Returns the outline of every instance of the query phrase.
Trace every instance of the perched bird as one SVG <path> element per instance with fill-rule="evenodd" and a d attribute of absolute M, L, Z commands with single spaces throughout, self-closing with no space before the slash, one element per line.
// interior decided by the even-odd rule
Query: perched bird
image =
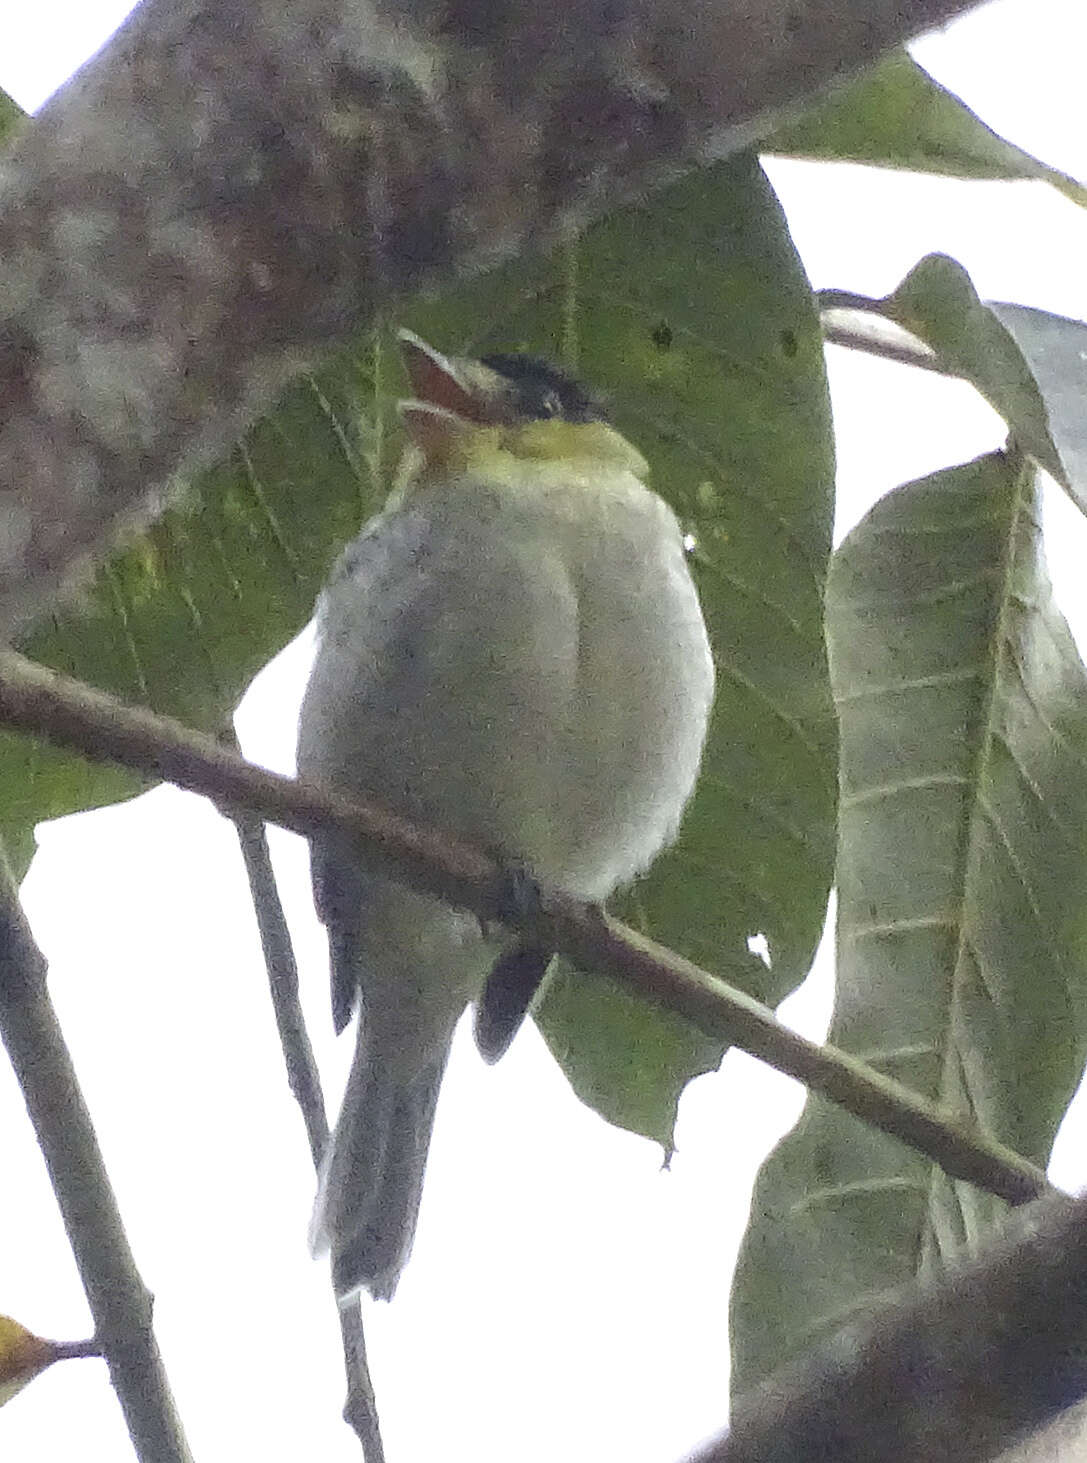
<path fill-rule="evenodd" d="M 547 363 L 528 356 L 445 357 L 408 332 L 400 335 L 414 399 L 400 404 L 409 442 L 394 496 L 343 554 L 318 605 L 319 647 L 299 720 L 298 773 L 344 793 L 374 798 L 413 819 L 456 834 L 587 900 L 599 901 L 643 870 L 674 837 L 698 771 L 714 686 L 713 661 L 678 522 L 667 505 L 645 485 L 647 464 L 580 385 Z M 334 1022 L 341 1031 L 359 1005 L 357 1045 L 341 1111 L 325 1162 L 311 1235 L 316 1251 L 330 1246 L 336 1292 L 391 1297 L 411 1251 L 437 1097 L 455 1025 L 469 1003 L 477 1001 L 477 1041 L 492 1061 L 507 1046 L 544 978 L 551 954 L 437 900 L 379 876 L 329 835 L 311 841 L 314 899 L 329 938 Z"/>

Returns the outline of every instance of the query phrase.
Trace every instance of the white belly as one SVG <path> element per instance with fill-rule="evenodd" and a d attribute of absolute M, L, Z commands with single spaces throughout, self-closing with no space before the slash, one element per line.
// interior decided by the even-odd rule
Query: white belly
<path fill-rule="evenodd" d="M 713 692 L 712 660 L 677 521 L 664 503 L 629 472 L 594 473 L 590 489 L 565 463 L 546 472 L 533 463 L 531 490 L 505 485 L 497 491 L 469 482 L 451 486 L 434 512 L 437 538 L 450 533 L 460 544 L 441 623 L 430 632 L 428 694 L 420 709 L 427 727 L 413 758 L 427 816 L 530 864 L 538 873 L 588 898 L 601 899 L 647 866 L 661 846 L 671 841 L 695 781 Z M 463 570 L 464 559 L 477 565 L 475 574 Z"/>
<path fill-rule="evenodd" d="M 380 517 L 349 551 L 324 600 L 320 651 L 303 710 L 299 769 L 471 839 L 588 898 L 599 899 L 644 868 L 674 834 L 697 773 L 713 691 L 713 662 L 677 522 L 668 507 L 628 471 L 592 472 L 591 487 L 567 464 L 532 464 L 531 487 L 461 480 L 416 493 L 405 505 Z"/>
<path fill-rule="evenodd" d="M 669 508 L 628 471 L 592 472 L 592 488 L 566 465 L 532 466 L 531 486 L 461 480 L 415 494 L 406 504 L 379 517 L 346 552 L 323 600 L 318 656 L 303 707 L 299 741 L 299 771 L 464 837 L 585 898 L 600 900 L 641 871 L 673 837 L 696 778 L 713 691 L 712 660 L 678 525 Z M 493 960 L 473 919 L 359 870 L 359 979 L 375 989 L 373 1015 L 412 1035 L 401 1042 L 411 1060 L 441 1046 Z"/>
<path fill-rule="evenodd" d="M 555 776 L 562 789 L 563 822 L 555 828 L 553 877 L 587 898 L 601 898 L 648 866 L 659 849 L 672 841 L 697 774 L 713 692 L 713 666 L 702 618 L 675 518 L 663 503 L 638 484 L 638 492 L 620 491 L 599 501 L 599 520 L 592 532 L 573 535 L 568 558 L 578 604 L 577 666 L 565 736 L 560 741 Z"/>

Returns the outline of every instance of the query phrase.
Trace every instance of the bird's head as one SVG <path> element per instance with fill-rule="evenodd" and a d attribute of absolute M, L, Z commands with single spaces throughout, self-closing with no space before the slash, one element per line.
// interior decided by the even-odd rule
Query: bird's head
<path fill-rule="evenodd" d="M 641 454 L 607 421 L 599 401 L 572 377 L 539 357 L 519 354 L 489 354 L 480 358 L 443 355 L 410 331 L 400 330 L 399 342 L 414 396 L 400 404 L 400 412 L 417 457 L 413 476 L 468 469 L 473 462 L 503 454 L 522 459 L 600 461 L 645 476 L 649 468 Z"/>

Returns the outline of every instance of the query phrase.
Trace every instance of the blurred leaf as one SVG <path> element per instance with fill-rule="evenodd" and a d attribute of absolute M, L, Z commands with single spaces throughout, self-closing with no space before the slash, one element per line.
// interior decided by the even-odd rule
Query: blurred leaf
<path fill-rule="evenodd" d="M 1057 477 L 1064 476 L 1048 431 L 1048 419 L 1044 402 L 1028 366 L 1011 335 L 978 296 L 965 269 L 949 256 L 934 254 L 922 259 L 882 304 L 887 315 L 930 346 L 944 365 L 973 384 L 1008 424 L 1020 444 Z"/>
<path fill-rule="evenodd" d="M 995 454 L 898 489 L 877 505 L 834 555 L 828 588 L 828 638 L 842 737 L 837 1001 L 830 1039 L 1042 1165 L 1083 1068 L 1087 1031 L 1087 675 L 1052 597 L 1042 557 L 1033 471 L 1015 457 Z M 1000 1201 L 946 1178 L 922 1157 L 823 1101 L 809 1100 L 799 1125 L 769 1157 L 758 1180 L 732 1300 L 734 1386 L 741 1391 L 902 1282 L 931 1273 L 946 1257 L 975 1249 L 1000 1212 Z"/>
<path fill-rule="evenodd" d="M 681 1017 L 651 1007 L 621 987 L 592 972 L 578 970 L 561 960 L 535 1017 L 555 1057 L 580 1099 L 610 1122 L 659 1142 L 670 1157 L 678 1102 L 687 1081 L 720 1065 L 724 1049 L 722 1043 L 704 1035 Z M 751 960 L 747 975 L 756 976 L 762 965 Z M 736 973 L 737 983 L 743 979 L 744 970 Z"/>
<path fill-rule="evenodd" d="M 1087 419 L 1083 403 L 1087 377 L 1087 325 L 1040 311 L 982 302 L 963 267 L 945 255 L 931 255 L 921 260 L 882 305 L 883 312 L 931 347 L 944 365 L 972 383 L 1006 421 L 1016 441 L 1067 488 L 1080 507 L 1087 511 L 1087 454 L 1084 450 Z"/>
<path fill-rule="evenodd" d="M 857 78 L 838 87 L 792 125 L 784 127 L 764 141 L 761 151 L 816 159 L 849 161 L 969 179 L 1036 179 L 1047 181 L 1081 206 L 1087 201 L 1087 191 L 1077 181 L 1047 166 L 993 132 L 960 99 L 937 83 L 904 52 L 893 54 Z"/>
<path fill-rule="evenodd" d="M 305 377 L 288 392 L 273 416 L 257 424 L 226 463 L 207 473 L 151 529 L 105 563 L 88 589 L 24 637 L 19 648 L 45 664 L 206 731 L 224 730 L 247 683 L 306 621 L 332 556 L 385 497 L 380 413 L 388 404 L 377 390 L 384 347 L 372 339 L 357 354 L 343 357 L 316 377 Z M 19 736 L 0 732 L 0 830 L 19 869 L 25 869 L 33 849 L 33 827 L 43 819 L 119 800 L 147 785 L 120 769 L 92 765 Z"/>
<path fill-rule="evenodd" d="M 1063 470 L 1063 480 L 1077 505 L 1087 512 L 1087 323 L 1017 304 L 987 301 L 987 307 L 1015 341 L 1030 370 L 1046 407 L 1049 439 Z"/>

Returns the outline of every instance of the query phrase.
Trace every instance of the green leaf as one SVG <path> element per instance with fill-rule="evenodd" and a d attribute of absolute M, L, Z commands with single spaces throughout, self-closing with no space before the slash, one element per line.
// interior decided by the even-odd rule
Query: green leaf
<path fill-rule="evenodd" d="M 694 1076 L 717 1069 L 725 1047 L 666 1010 L 652 1008 L 633 994 L 592 972 L 580 970 L 561 959 L 535 1017 L 551 1050 L 579 1098 L 608 1121 L 660 1143 L 669 1157 L 672 1153 L 677 1106 L 684 1087 Z M 762 971 L 760 962 L 750 960 L 730 974 L 752 986 Z"/>
<path fill-rule="evenodd" d="M 947 368 L 971 382 L 1007 423 L 1021 445 L 1058 478 L 1064 475 L 1049 433 L 1045 404 L 1030 369 L 1009 332 L 979 298 L 966 270 L 948 255 L 932 254 L 922 259 L 883 303 L 886 314 L 930 346 Z"/>
<path fill-rule="evenodd" d="M 19 647 L 38 661 L 211 733 L 225 730 L 246 683 L 306 621 L 332 556 L 385 497 L 383 437 L 375 403 L 384 347 L 372 341 L 369 348 L 335 363 L 318 377 L 303 378 L 285 397 L 274 415 L 255 426 L 226 463 L 206 474 L 152 529 L 107 561 L 88 588 L 26 636 Z M 18 735 L 0 734 L 0 830 L 17 868 L 24 870 L 33 851 L 33 827 L 44 819 L 105 804 L 140 791 L 146 784 L 121 769 L 92 765 Z M 359 408 L 369 394 L 370 414 Z"/>
<path fill-rule="evenodd" d="M 1045 405 L 1049 440 L 1063 471 L 1058 475 L 1079 507 L 1087 513 L 1087 327 L 1084 322 L 1016 304 L 988 300 L 987 307 L 1010 335 L 1026 362 Z"/>
<path fill-rule="evenodd" d="M 424 337 L 452 352 L 524 347 L 562 358 L 609 398 L 612 415 L 651 461 L 653 482 L 698 542 L 693 558 L 719 666 L 720 691 L 701 784 L 676 847 L 633 892 L 622 911 L 654 935 L 774 1000 L 804 977 L 821 930 L 833 864 L 836 743 L 820 616 L 831 520 L 831 436 L 821 345 L 812 299 L 775 200 L 754 159 L 745 157 L 697 175 L 639 209 L 616 215 L 551 257 L 523 259 L 405 315 Z M 278 410 L 151 532 L 109 563 L 80 603 L 34 635 L 28 653 L 67 672 L 210 730 L 223 728 L 249 677 L 303 624 L 332 555 L 382 501 L 395 451 L 388 424 L 403 379 L 380 335 L 291 392 Z M 602 979 L 573 983 L 568 972 L 553 983 L 540 1020 L 578 1090 L 607 1116 L 668 1142 L 681 1085 L 720 1056 L 696 1031 L 626 999 Z M 116 772 L 101 772 L 20 743 L 0 750 L 0 827 L 25 841 L 36 819 L 107 800 L 137 786 Z M 747 952 L 747 938 L 761 931 L 770 943 L 772 972 Z"/>
<path fill-rule="evenodd" d="M 1073 179 L 1043 164 L 989 129 L 962 101 L 934 80 L 904 52 L 893 54 L 856 79 L 839 86 L 793 124 L 780 129 L 762 143 L 762 151 L 818 159 L 848 161 L 970 179 L 1039 179 L 1050 183 L 1080 205 L 1087 201 L 1087 191 Z"/>
<path fill-rule="evenodd" d="M 827 610 L 832 677 L 842 725 L 837 1000 L 830 1039 L 1042 1165 L 1087 1055 L 1087 675 L 1052 597 L 1043 562 L 1033 472 L 1018 458 L 995 454 L 898 489 L 879 504 L 841 546 L 831 566 Z M 758 1180 L 732 1300 L 734 1386 L 741 1391 L 892 1288 L 978 1245 L 1002 1208 L 999 1201 L 946 1178 L 921 1156 L 827 1103 L 810 1099 L 798 1126 L 768 1159 Z"/>
<path fill-rule="evenodd" d="M 936 254 L 924 257 L 891 295 L 878 300 L 836 290 L 821 291 L 820 302 L 825 333 L 843 344 L 960 376 L 971 383 L 1006 421 L 1016 441 L 1060 481 L 1083 512 L 1087 512 L 1087 418 L 1082 407 L 1087 394 L 1087 323 L 1015 304 L 980 300 L 965 270 L 951 258 Z"/>
<path fill-rule="evenodd" d="M 648 208 L 617 216 L 588 233 L 576 256 L 576 319 L 583 374 L 608 392 L 616 421 L 649 456 L 655 484 L 697 540 L 694 563 L 718 668 L 718 697 L 700 782 L 677 845 L 618 907 L 635 925 L 765 999 L 777 1000 L 805 976 L 822 928 L 832 864 L 836 732 L 824 662 L 821 603 L 831 521 L 832 449 L 821 348 L 810 294 L 774 195 L 751 161 L 741 159 L 681 185 Z M 578 1094 L 611 1120 L 670 1144 L 678 1094 L 687 1078 L 719 1061 L 720 1050 L 691 1029 L 627 997 L 603 979 L 560 968 L 538 1012 L 539 1023 Z M 770 971 L 747 952 L 747 938 L 764 933 L 774 962 Z"/>

